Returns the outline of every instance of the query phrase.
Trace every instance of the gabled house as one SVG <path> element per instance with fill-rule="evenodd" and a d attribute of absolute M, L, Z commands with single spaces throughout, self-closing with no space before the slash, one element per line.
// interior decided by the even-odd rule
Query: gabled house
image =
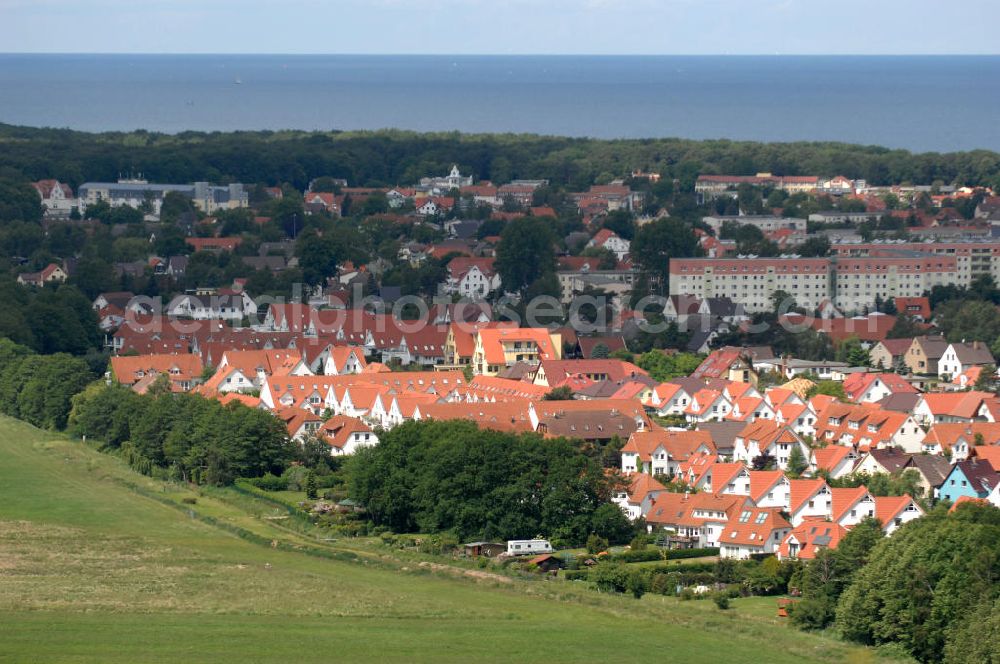
<path fill-rule="evenodd" d="M 862 455 L 855 467 L 853 472 L 857 474 L 896 474 L 901 472 L 908 464 L 913 455 L 897 448 L 885 448 L 883 449 L 873 449 Z"/>
<path fill-rule="evenodd" d="M 633 521 L 645 515 L 648 511 L 656 497 L 668 490 L 652 476 L 645 473 L 634 473 L 624 480 L 621 487 L 614 493 L 611 500 L 621 508 L 629 519 Z"/>
<path fill-rule="evenodd" d="M 706 388 L 698 391 L 692 395 L 691 402 L 684 413 L 687 421 L 694 422 L 723 421 L 732 409 L 732 405 L 723 392 Z"/>
<path fill-rule="evenodd" d="M 842 526 L 820 517 L 812 517 L 804 520 L 785 537 L 777 553 L 777 557 L 781 560 L 813 560 L 822 549 L 835 549 L 841 539 L 847 534 L 848 530 Z"/>
<path fill-rule="evenodd" d="M 780 469 L 772 471 L 749 471 L 751 492 L 750 497 L 758 507 L 776 507 L 788 510 L 790 505 L 790 480 Z"/>
<path fill-rule="evenodd" d="M 319 436 L 330 445 L 331 456 L 351 455 L 361 446 L 378 444 L 378 438 L 371 428 L 359 419 L 340 415 L 332 417 L 324 422 L 319 430 Z"/>
<path fill-rule="evenodd" d="M 356 374 L 361 373 L 367 365 L 363 349 L 357 347 L 328 344 L 324 349 L 315 355 L 309 367 L 314 373 L 324 375 L 333 375 Z"/>
<path fill-rule="evenodd" d="M 722 378 L 728 380 L 757 385 L 757 374 L 754 369 L 753 360 L 744 349 L 728 346 L 711 352 L 694 371 L 690 376 L 700 379 Z"/>
<path fill-rule="evenodd" d="M 541 360 L 562 359 L 562 337 L 544 328 L 482 327 L 476 330 L 472 364 L 474 373 L 482 375 L 496 375 L 502 370 L 519 362 L 535 363 Z"/>
<path fill-rule="evenodd" d="M 901 496 L 874 497 L 876 506 L 875 517 L 882 525 L 883 532 L 888 536 L 893 534 L 899 527 L 908 522 L 924 516 L 925 512 L 908 494 Z"/>
<path fill-rule="evenodd" d="M 674 415 L 683 415 L 689 405 L 691 397 L 682 386 L 672 383 L 661 383 L 654 388 L 644 405 L 654 410 L 658 416 L 663 417 Z"/>
<path fill-rule="evenodd" d="M 949 392 L 923 393 L 913 411 L 913 415 L 916 420 L 928 426 L 937 423 L 971 423 L 977 421 L 988 421 L 990 413 L 988 409 L 982 410 L 986 401 L 993 402 L 997 400 L 996 395 L 990 393 L 977 391 Z"/>
<path fill-rule="evenodd" d="M 715 446 L 710 435 L 702 431 L 665 430 L 656 428 L 650 428 L 632 433 L 621 451 L 621 469 L 623 473 L 643 472 L 654 475 L 673 476 L 678 474 L 680 465 L 697 455 L 715 455 Z"/>
<path fill-rule="evenodd" d="M 848 488 L 831 488 L 830 491 L 832 504 L 830 520 L 846 528 L 850 528 L 866 518 L 875 518 L 876 514 L 875 499 L 864 486 Z"/>
<path fill-rule="evenodd" d="M 953 465 L 952 470 L 939 490 L 939 499 L 955 502 L 959 497 L 965 496 L 971 498 L 985 499 L 992 493 L 1000 479 L 1000 475 L 990 462 L 977 459 L 963 460 Z"/>
<path fill-rule="evenodd" d="M 744 507 L 735 518 L 731 518 L 725 526 L 719 540 L 719 557 L 740 560 L 747 560 L 753 555 L 767 554 L 776 552 L 783 541 L 792 530 L 792 526 L 781 514 L 779 508 L 762 508 Z"/>
<path fill-rule="evenodd" d="M 187 392 L 200 382 L 203 368 L 200 355 L 186 354 L 153 354 L 133 356 L 113 356 L 110 361 L 111 377 L 121 384 L 143 391 L 160 375 L 168 375 L 173 392 Z"/>
<path fill-rule="evenodd" d="M 852 373 L 843 382 L 844 391 L 850 401 L 857 403 L 874 403 L 894 394 L 915 394 L 919 391 L 898 374 L 884 373 Z"/>
<path fill-rule="evenodd" d="M 762 419 L 748 424 L 737 437 L 735 443 L 734 459 L 746 463 L 752 463 L 754 459 L 762 455 L 772 456 L 780 470 L 786 470 L 793 449 L 798 448 L 804 460 L 808 460 L 810 452 L 809 448 L 800 437 L 788 427 L 769 420 Z"/>
<path fill-rule="evenodd" d="M 818 412 L 815 437 L 818 442 L 851 446 L 858 450 L 878 449 L 890 447 L 899 447 L 906 451 L 915 453 L 921 451 L 921 444 L 925 436 L 924 432 L 909 414 L 883 410 L 871 404 L 852 405 L 833 402 Z"/>
<path fill-rule="evenodd" d="M 939 489 L 951 471 L 951 465 L 945 457 L 931 454 L 913 455 L 904 467 L 902 472 L 911 471 L 917 473 L 920 491 L 917 495 L 921 497 L 937 498 Z"/>
<path fill-rule="evenodd" d="M 673 322 L 681 326 L 686 324 L 689 317 L 699 315 L 701 304 L 701 300 L 693 295 L 669 295 L 665 301 L 664 310 L 664 319 L 668 322 Z"/>
<path fill-rule="evenodd" d="M 925 336 L 914 337 L 904 357 L 904 362 L 911 373 L 925 375 L 938 373 L 938 363 L 948 346 L 948 342 L 941 336 Z"/>
<path fill-rule="evenodd" d="M 620 237 L 614 231 L 602 227 L 588 243 L 586 247 L 597 247 L 606 249 L 614 253 L 618 260 L 622 262 L 629 253 L 630 249 L 630 242 Z"/>
<path fill-rule="evenodd" d="M 943 380 L 949 381 L 975 367 L 983 368 L 988 367 L 995 367 L 995 360 L 988 346 L 980 341 L 974 341 L 970 343 L 953 343 L 948 346 L 938 362 L 938 376 Z"/>
<path fill-rule="evenodd" d="M 79 199 L 75 197 L 70 186 L 53 179 L 46 179 L 32 183 L 32 187 L 36 190 L 41 200 L 44 217 L 49 218 L 69 218 L 74 208 L 80 208 Z"/>
<path fill-rule="evenodd" d="M 285 424 L 289 439 L 302 443 L 307 437 L 315 434 L 323 424 L 323 419 L 311 411 L 293 407 L 278 409 L 274 414 Z"/>
<path fill-rule="evenodd" d="M 681 466 L 682 478 L 695 490 L 718 494 L 723 493 L 733 485 L 732 494 L 749 496 L 749 477 L 745 476 L 746 466 L 741 463 L 725 463 L 716 461 L 712 455 L 694 456 L 688 463 Z M 744 476 L 747 487 L 739 492 L 734 489 L 740 476 Z"/>
<path fill-rule="evenodd" d="M 62 267 L 54 263 L 51 263 L 39 272 L 31 273 L 22 273 L 18 275 L 17 280 L 19 284 L 37 287 L 41 287 L 49 283 L 60 283 L 66 281 L 68 275 Z"/>
<path fill-rule="evenodd" d="M 788 511 L 793 525 L 798 526 L 806 519 L 810 517 L 818 517 L 828 519 L 832 517 L 832 497 L 829 487 L 823 479 L 795 479 L 789 480 L 790 488 L 790 499 Z"/>
<path fill-rule="evenodd" d="M 875 344 L 869 352 L 869 362 L 872 367 L 885 371 L 895 369 L 899 367 L 906 367 L 905 359 L 909 350 L 913 343 L 913 338 L 909 339 L 885 339 Z"/>
<path fill-rule="evenodd" d="M 450 295 L 456 295 L 473 300 L 480 300 L 499 290 L 502 286 L 500 276 L 495 270 L 493 258 L 481 258 L 466 256 L 457 256 L 449 262 L 447 267 L 448 273 L 447 279 L 441 286 L 441 292 Z"/>
<path fill-rule="evenodd" d="M 969 457 L 971 451 L 977 445 L 985 445 L 990 446 L 1000 444 L 1000 423 L 986 422 L 973 422 L 969 423 L 942 423 L 931 425 L 923 442 L 924 451 L 930 454 L 948 454 L 952 461 L 964 460 Z"/>
<path fill-rule="evenodd" d="M 647 528 L 650 532 L 665 531 L 673 534 L 678 542 L 685 548 L 718 547 L 723 530 L 732 516 L 737 516 L 744 509 L 753 507 L 752 501 L 746 496 L 699 493 L 695 494 L 661 493 L 653 500 L 645 517 Z"/>
<path fill-rule="evenodd" d="M 832 444 L 825 447 L 811 449 L 810 468 L 814 474 L 822 471 L 834 480 L 850 474 L 853 470 L 859 457 L 852 447 Z"/>
<path fill-rule="evenodd" d="M 314 192 L 310 191 L 305 193 L 303 200 L 303 206 L 307 213 L 326 212 L 334 216 L 340 216 L 342 198 L 331 192 Z"/>

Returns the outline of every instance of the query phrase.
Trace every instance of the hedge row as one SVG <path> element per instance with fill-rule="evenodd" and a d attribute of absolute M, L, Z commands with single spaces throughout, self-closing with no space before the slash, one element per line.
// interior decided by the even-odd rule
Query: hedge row
<path fill-rule="evenodd" d="M 674 549 L 664 550 L 656 548 L 646 548 L 638 550 L 627 551 L 610 556 L 610 561 L 627 563 L 640 562 L 648 562 L 660 560 L 676 560 L 712 556 L 718 556 L 719 548 Z"/>

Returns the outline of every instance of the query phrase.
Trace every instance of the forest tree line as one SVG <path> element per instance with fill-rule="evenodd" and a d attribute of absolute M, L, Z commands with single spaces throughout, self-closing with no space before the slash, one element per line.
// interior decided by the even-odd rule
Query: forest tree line
<path fill-rule="evenodd" d="M 678 179 L 682 187 L 690 189 L 699 173 L 751 174 L 759 172 L 864 178 L 871 184 L 954 182 L 970 185 L 1000 185 L 1000 154 L 990 151 L 915 154 L 905 150 L 827 142 L 761 143 L 749 141 L 661 139 L 609 140 L 502 134 L 419 133 L 395 130 L 368 132 L 246 131 L 225 133 L 185 132 L 173 135 L 146 131 L 91 133 L 62 129 L 41 129 L 0 124 L 0 176 L 15 175 L 30 179 L 57 178 L 75 187 L 85 181 L 114 181 L 123 173 L 141 172 L 150 181 L 183 183 L 197 181 L 290 183 L 301 190 L 315 177 L 328 176 L 347 179 L 352 186 L 412 184 L 422 177 L 446 173 L 453 163 L 477 179 L 503 183 L 513 179 L 542 178 L 575 189 L 585 189 L 592 183 L 626 175 L 621 168 L 639 168 Z"/>

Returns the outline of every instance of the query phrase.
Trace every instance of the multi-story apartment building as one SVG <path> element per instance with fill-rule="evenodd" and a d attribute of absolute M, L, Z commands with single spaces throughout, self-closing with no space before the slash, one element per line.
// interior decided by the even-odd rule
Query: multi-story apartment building
<path fill-rule="evenodd" d="M 248 192 L 242 184 L 236 183 L 225 186 L 213 186 L 206 182 L 197 182 L 193 184 L 153 184 L 143 179 L 122 179 L 115 183 L 93 182 L 84 183 L 79 188 L 79 201 L 82 208 L 103 201 L 114 207 L 126 205 L 137 208 L 146 208 L 154 214 L 159 215 L 163 200 L 167 193 L 176 192 L 190 198 L 196 207 L 206 214 L 211 214 L 219 210 L 244 208 L 248 206 Z"/>
<path fill-rule="evenodd" d="M 898 297 L 919 297 L 935 286 L 965 282 L 958 271 L 956 258 L 952 256 L 923 254 L 915 252 L 908 252 L 909 256 L 841 258 L 831 259 L 834 278 L 833 294 L 837 305 L 844 311 L 858 310 L 874 304 L 878 299 L 885 300 Z"/>
<path fill-rule="evenodd" d="M 787 229 L 805 232 L 807 228 L 807 221 L 803 219 L 770 215 L 740 215 L 738 216 L 712 216 L 704 217 L 703 221 L 711 227 L 718 237 L 724 224 L 728 222 L 741 226 L 754 226 L 765 233 Z"/>
<path fill-rule="evenodd" d="M 740 185 L 748 184 L 752 186 L 763 187 L 770 187 L 784 190 L 791 194 L 812 192 L 821 185 L 819 176 L 776 176 L 770 173 L 759 173 L 752 176 L 730 175 L 699 175 L 695 185 L 695 190 L 700 202 L 722 196 L 735 196 Z"/>
<path fill-rule="evenodd" d="M 671 260 L 669 295 L 692 295 L 699 298 L 726 297 L 742 305 L 747 313 L 752 313 L 772 310 L 772 295 L 779 290 L 792 295 L 800 306 L 815 308 L 832 295 L 832 272 L 830 259 L 824 258 L 803 258 L 781 257 L 771 258 L 737 257 L 733 258 L 688 258 Z"/>
<path fill-rule="evenodd" d="M 816 258 L 779 257 L 775 258 L 743 257 L 715 259 L 675 259 L 671 261 L 669 294 L 674 295 L 692 295 L 700 298 L 727 297 L 743 305 L 748 313 L 772 310 L 774 292 L 784 291 L 793 297 L 798 305 L 808 308 L 818 308 L 824 301 L 832 299 L 842 311 L 852 311 L 872 306 L 876 301 L 899 297 L 919 297 L 937 285 L 969 283 L 960 270 L 956 256 L 911 252 L 898 252 L 891 256 L 872 256 Z"/>
<path fill-rule="evenodd" d="M 957 285 L 968 285 L 975 278 L 984 275 L 990 275 L 1000 282 L 1000 241 L 932 242 L 916 242 L 886 241 L 880 242 L 835 244 L 831 251 L 837 256 L 860 256 L 883 257 L 902 255 L 907 252 L 916 252 L 938 256 L 953 257 L 956 263 Z"/>

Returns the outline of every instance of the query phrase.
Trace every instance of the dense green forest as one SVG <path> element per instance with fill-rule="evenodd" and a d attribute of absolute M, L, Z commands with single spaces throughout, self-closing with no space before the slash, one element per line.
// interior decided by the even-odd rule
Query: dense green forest
<path fill-rule="evenodd" d="M 1000 511 L 991 506 L 969 503 L 949 513 L 946 505 L 939 506 L 926 516 L 905 525 L 890 538 L 883 537 L 881 527 L 873 521 L 861 522 L 832 550 L 822 550 L 791 579 L 790 585 L 800 589 L 804 598 L 792 608 L 792 621 L 806 629 L 820 629 L 831 625 L 847 639 L 868 645 L 893 645 L 922 662 L 982 663 L 995 662 L 1000 650 L 1000 583 Z"/>
<path fill-rule="evenodd" d="M 593 532 L 617 544 L 629 541 L 634 529 L 617 506 L 608 502 L 613 485 L 598 458 L 584 454 L 578 444 L 565 439 L 543 439 L 539 434 L 514 434 L 478 429 L 473 422 L 410 422 L 394 428 L 382 436 L 377 446 L 360 448 L 345 465 L 351 496 L 365 505 L 373 522 L 397 532 L 452 532 L 464 538 L 507 539 L 544 535 L 564 545 L 580 546 Z"/>
<path fill-rule="evenodd" d="M 444 173 L 454 163 L 477 178 L 503 182 L 520 178 L 544 178 L 576 190 L 641 168 L 678 178 L 682 187 L 690 187 L 699 173 L 750 174 L 763 171 L 785 174 L 841 175 L 868 180 L 870 184 L 953 182 L 974 185 L 1000 185 L 1000 154 L 989 151 L 914 154 L 904 150 L 833 143 L 770 143 L 668 139 L 605 140 L 523 135 L 469 135 L 456 133 L 263 131 L 163 134 L 143 131 L 94 134 L 63 129 L 45 129 L 0 125 L 0 177 L 57 178 L 75 187 L 87 180 L 115 180 L 120 174 L 141 172 L 148 180 L 161 182 L 226 181 L 289 183 L 302 190 L 313 177 L 326 176 L 345 178 L 353 185 L 389 185 L 413 183 L 423 176 Z"/>

